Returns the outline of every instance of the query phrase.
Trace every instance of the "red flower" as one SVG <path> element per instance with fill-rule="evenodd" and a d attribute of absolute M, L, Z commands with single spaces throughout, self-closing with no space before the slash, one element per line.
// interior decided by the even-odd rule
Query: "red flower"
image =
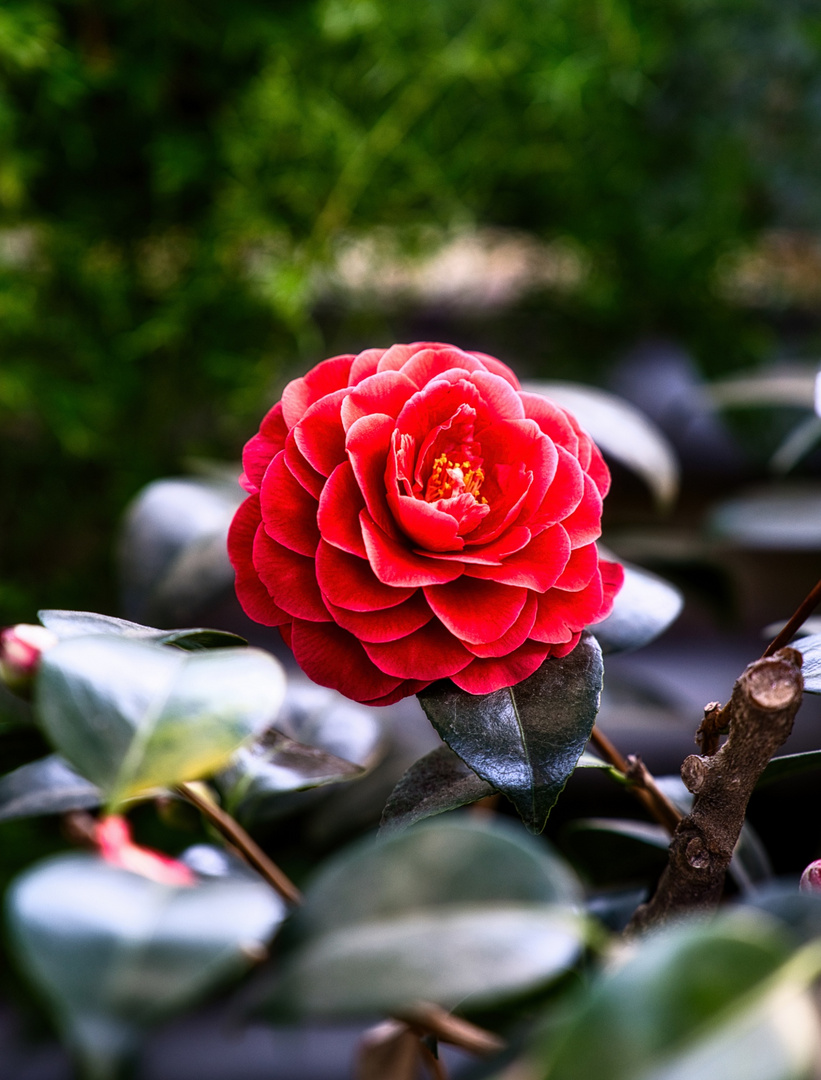
<path fill-rule="evenodd" d="M 330 358 L 289 384 L 244 450 L 242 483 L 249 495 L 234 517 L 228 543 L 239 599 L 247 614 L 260 623 L 278 626 L 306 674 L 358 701 L 387 705 L 445 676 L 470 693 L 488 693 L 526 678 L 549 656 L 563 656 L 575 647 L 583 627 L 607 616 L 622 580 L 621 566 L 600 560 L 595 546 L 609 474 L 597 448 L 571 415 L 542 397 L 522 391 L 514 374 L 496 358 L 440 344 L 417 343 Z"/>

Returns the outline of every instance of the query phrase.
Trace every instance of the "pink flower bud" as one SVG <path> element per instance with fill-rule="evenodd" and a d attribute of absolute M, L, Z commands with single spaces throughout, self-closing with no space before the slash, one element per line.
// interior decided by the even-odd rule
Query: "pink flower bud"
<path fill-rule="evenodd" d="M 131 838 L 130 828 L 125 819 L 117 815 L 111 815 L 100 820 L 96 825 L 95 838 L 100 854 L 105 861 L 159 883 L 174 886 L 192 886 L 197 882 L 192 871 L 181 862 L 148 848 L 134 844 Z"/>
<path fill-rule="evenodd" d="M 801 892 L 812 894 L 821 895 L 821 858 L 809 864 L 804 871 L 801 877 L 799 887 Z"/>
<path fill-rule="evenodd" d="M 0 679 L 12 690 L 17 693 L 25 693 L 30 689 L 43 651 L 57 644 L 59 640 L 54 633 L 40 625 L 19 624 L 0 631 Z"/>

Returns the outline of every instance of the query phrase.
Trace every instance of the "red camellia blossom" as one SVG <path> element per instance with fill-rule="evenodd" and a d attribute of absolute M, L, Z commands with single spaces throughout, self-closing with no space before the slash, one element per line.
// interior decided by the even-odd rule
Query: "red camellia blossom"
<path fill-rule="evenodd" d="M 443 344 L 415 343 L 330 358 L 289 384 L 244 450 L 242 484 L 249 494 L 234 518 L 228 539 L 238 598 L 249 617 L 279 628 L 308 677 L 365 704 L 389 704 L 445 676 L 471 694 L 489 693 L 527 678 L 550 656 L 566 656 L 578 642 L 582 628 L 607 616 L 622 580 L 622 567 L 600 559 L 595 545 L 610 475 L 597 448 L 571 415 L 542 396 L 522 391 L 512 371 L 496 358 Z"/>

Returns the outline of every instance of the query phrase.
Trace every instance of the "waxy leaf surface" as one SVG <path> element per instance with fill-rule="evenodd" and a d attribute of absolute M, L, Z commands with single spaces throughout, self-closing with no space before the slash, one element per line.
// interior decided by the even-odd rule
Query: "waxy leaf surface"
<path fill-rule="evenodd" d="M 244 638 L 229 632 L 204 628 L 159 629 L 122 619 L 91 612 L 51 609 L 38 611 L 38 617 L 44 626 L 50 630 L 60 639 L 92 635 L 112 635 L 161 644 L 173 645 L 190 651 L 223 647 L 240 646 L 247 644 Z"/>
<path fill-rule="evenodd" d="M 87 809 L 100 805 L 102 794 L 96 786 L 75 771 L 58 755 L 50 755 L 45 758 L 25 764 L 0 778 L 0 821 L 34 816 L 64 813 L 71 810 Z"/>
<path fill-rule="evenodd" d="M 586 631 L 574 651 L 564 658 L 549 658 L 538 671 L 515 686 L 487 695 L 469 695 L 446 681 L 433 684 L 418 695 L 425 712 L 442 738 L 480 777 L 510 798 L 529 830 L 540 833 L 551 810 L 576 765 L 589 738 L 600 703 L 603 669 L 600 647 L 594 637 Z"/>
<path fill-rule="evenodd" d="M 264 882 L 238 879 L 208 880 L 188 888 L 163 885 L 112 866 L 91 855 L 69 854 L 35 865 L 13 883 L 7 898 L 7 914 L 13 946 L 25 971 L 44 996 L 63 1033 L 83 1061 L 87 1075 L 100 1078 L 114 1076 L 118 1063 L 132 1052 L 143 1028 L 189 1004 L 195 997 L 248 966 L 250 956 L 268 941 L 285 914 L 284 904 Z"/>
<path fill-rule="evenodd" d="M 233 648 L 193 653 L 114 636 L 68 638 L 44 653 L 37 682 L 36 707 L 39 722 L 59 753 L 85 777 L 102 789 L 110 807 L 152 789 L 206 776 L 221 767 L 243 741 L 266 727 L 275 716 L 284 695 L 285 678 L 279 662 L 262 650 Z"/>
<path fill-rule="evenodd" d="M 683 605 L 683 597 L 677 588 L 658 576 L 640 568 L 625 565 L 624 585 L 616 597 L 611 615 L 591 628 L 605 654 L 639 649 L 650 643 L 667 630 L 679 615 Z"/>

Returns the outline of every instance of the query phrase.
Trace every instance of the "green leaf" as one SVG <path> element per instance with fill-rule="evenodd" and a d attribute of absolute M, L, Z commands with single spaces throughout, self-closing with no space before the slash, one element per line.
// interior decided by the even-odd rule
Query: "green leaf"
<path fill-rule="evenodd" d="M 198 628 L 164 630 L 146 626 L 126 620 L 90 612 L 46 609 L 38 612 L 38 617 L 43 624 L 61 639 L 91 635 L 111 635 L 176 646 L 183 649 L 194 650 L 247 645 L 246 639 L 226 631 Z"/>
<path fill-rule="evenodd" d="M 772 758 L 767 764 L 756 785 L 757 789 L 782 780 L 821 769 L 821 751 L 816 750 Z"/>
<path fill-rule="evenodd" d="M 509 797 L 530 831 L 541 832 L 552 808 L 573 771 L 588 740 L 599 708 L 603 673 L 601 651 L 595 638 L 586 631 L 575 649 L 566 658 L 548 658 L 537 672 L 515 686 L 487 695 L 469 695 L 446 680 L 433 684 L 418 695 L 427 716 L 445 742 L 483 779 Z"/>
<path fill-rule="evenodd" d="M 424 999 L 450 1009 L 482 1008 L 548 984 L 574 964 L 584 945 L 586 933 L 583 920 L 568 909 L 547 906 L 499 904 L 411 914 L 365 923 L 327 934 L 309 944 L 286 966 L 274 993 L 268 998 L 268 1007 L 281 1016 L 315 1015 L 333 1017 L 399 1012 Z"/>
<path fill-rule="evenodd" d="M 162 885 L 110 865 L 91 855 L 69 854 L 38 864 L 14 881 L 6 900 L 10 939 L 24 969 L 46 999 L 65 1036 L 78 1053 L 90 1077 L 100 1080 L 113 1076 L 119 1062 L 134 1051 L 142 1029 L 182 1008 L 208 989 L 242 971 L 285 916 L 284 904 L 263 882 L 235 878 L 208 880 L 187 889 Z"/>
<path fill-rule="evenodd" d="M 448 746 L 439 746 L 414 763 L 397 783 L 384 808 L 380 825 L 380 835 L 386 835 L 401 831 L 421 820 L 477 801 L 494 793 L 496 789 L 477 775 Z"/>
<path fill-rule="evenodd" d="M 285 698 L 277 719 L 276 729 L 297 742 L 316 747 L 343 760 L 368 768 L 372 767 L 381 755 L 385 741 L 383 714 L 378 710 L 357 704 L 336 691 L 297 678 L 289 679 Z"/>
<path fill-rule="evenodd" d="M 643 479 L 661 506 L 673 503 L 678 492 L 679 470 L 675 452 L 663 433 L 647 416 L 625 400 L 594 387 L 566 382 L 528 382 L 522 386 L 527 391 L 541 394 L 572 413 L 600 448 Z"/>
<path fill-rule="evenodd" d="M 740 910 L 709 923 L 694 920 L 635 943 L 632 955 L 614 970 L 601 976 L 580 997 L 576 1011 L 530 1052 L 525 1067 L 546 1080 L 587 1080 L 600 1075 L 612 1080 L 703 1080 L 707 1076 L 728 1080 L 793 1080 L 807 1074 L 817 1049 L 818 1019 L 806 988 L 821 967 L 818 945 L 788 961 L 789 945 L 772 921 Z"/>
<path fill-rule="evenodd" d="M 747 548 L 780 550 L 817 551 L 821 545 L 821 486 L 816 483 L 781 484 L 776 488 L 757 488 L 721 503 L 711 513 L 708 524 L 713 534 L 733 541 Z"/>
<path fill-rule="evenodd" d="M 217 784 L 225 799 L 225 808 L 234 816 L 242 820 L 264 821 L 266 817 L 266 805 L 277 800 L 271 798 L 283 793 L 304 790 L 359 777 L 366 772 L 364 768 L 320 749 L 297 742 L 271 728 L 261 739 L 248 747 L 241 747 L 235 754 L 229 767 L 218 776 Z"/>
<path fill-rule="evenodd" d="M 0 821 L 33 816 L 63 813 L 67 811 L 92 808 L 101 804 L 101 794 L 98 788 L 76 772 L 58 755 L 51 755 L 45 758 L 26 764 L 0 778 Z"/>
<path fill-rule="evenodd" d="M 815 634 L 810 636 L 799 638 L 791 643 L 791 647 L 799 651 L 803 655 L 802 673 L 805 691 L 811 693 L 821 693 L 821 634 Z"/>
<path fill-rule="evenodd" d="M 448 819 L 428 822 L 375 843 L 370 839 L 352 846 L 325 865 L 306 890 L 305 901 L 289 925 L 281 975 L 266 997 L 267 1008 L 280 1015 L 288 1012 L 333 1015 L 401 1009 L 421 998 L 452 1007 L 469 995 L 475 1005 L 532 988 L 556 976 L 574 962 L 585 937 L 584 923 L 575 912 L 582 892 L 571 870 L 548 848 L 507 825 Z"/>
<path fill-rule="evenodd" d="M 607 618 L 593 627 L 592 631 L 599 642 L 604 654 L 639 649 L 648 644 L 667 630 L 680 614 L 683 604 L 683 596 L 676 587 L 654 574 L 640 568 L 624 564 L 625 577 L 623 587 L 617 595 L 612 612 Z"/>
<path fill-rule="evenodd" d="M 220 768 L 243 741 L 265 727 L 276 714 L 284 694 L 285 677 L 277 660 L 259 649 L 234 648 L 191 653 L 121 637 L 101 636 L 66 639 L 44 653 L 36 686 L 36 708 L 39 721 L 56 749 L 84 776 L 103 790 L 110 808 L 145 791 L 205 776 Z"/>

